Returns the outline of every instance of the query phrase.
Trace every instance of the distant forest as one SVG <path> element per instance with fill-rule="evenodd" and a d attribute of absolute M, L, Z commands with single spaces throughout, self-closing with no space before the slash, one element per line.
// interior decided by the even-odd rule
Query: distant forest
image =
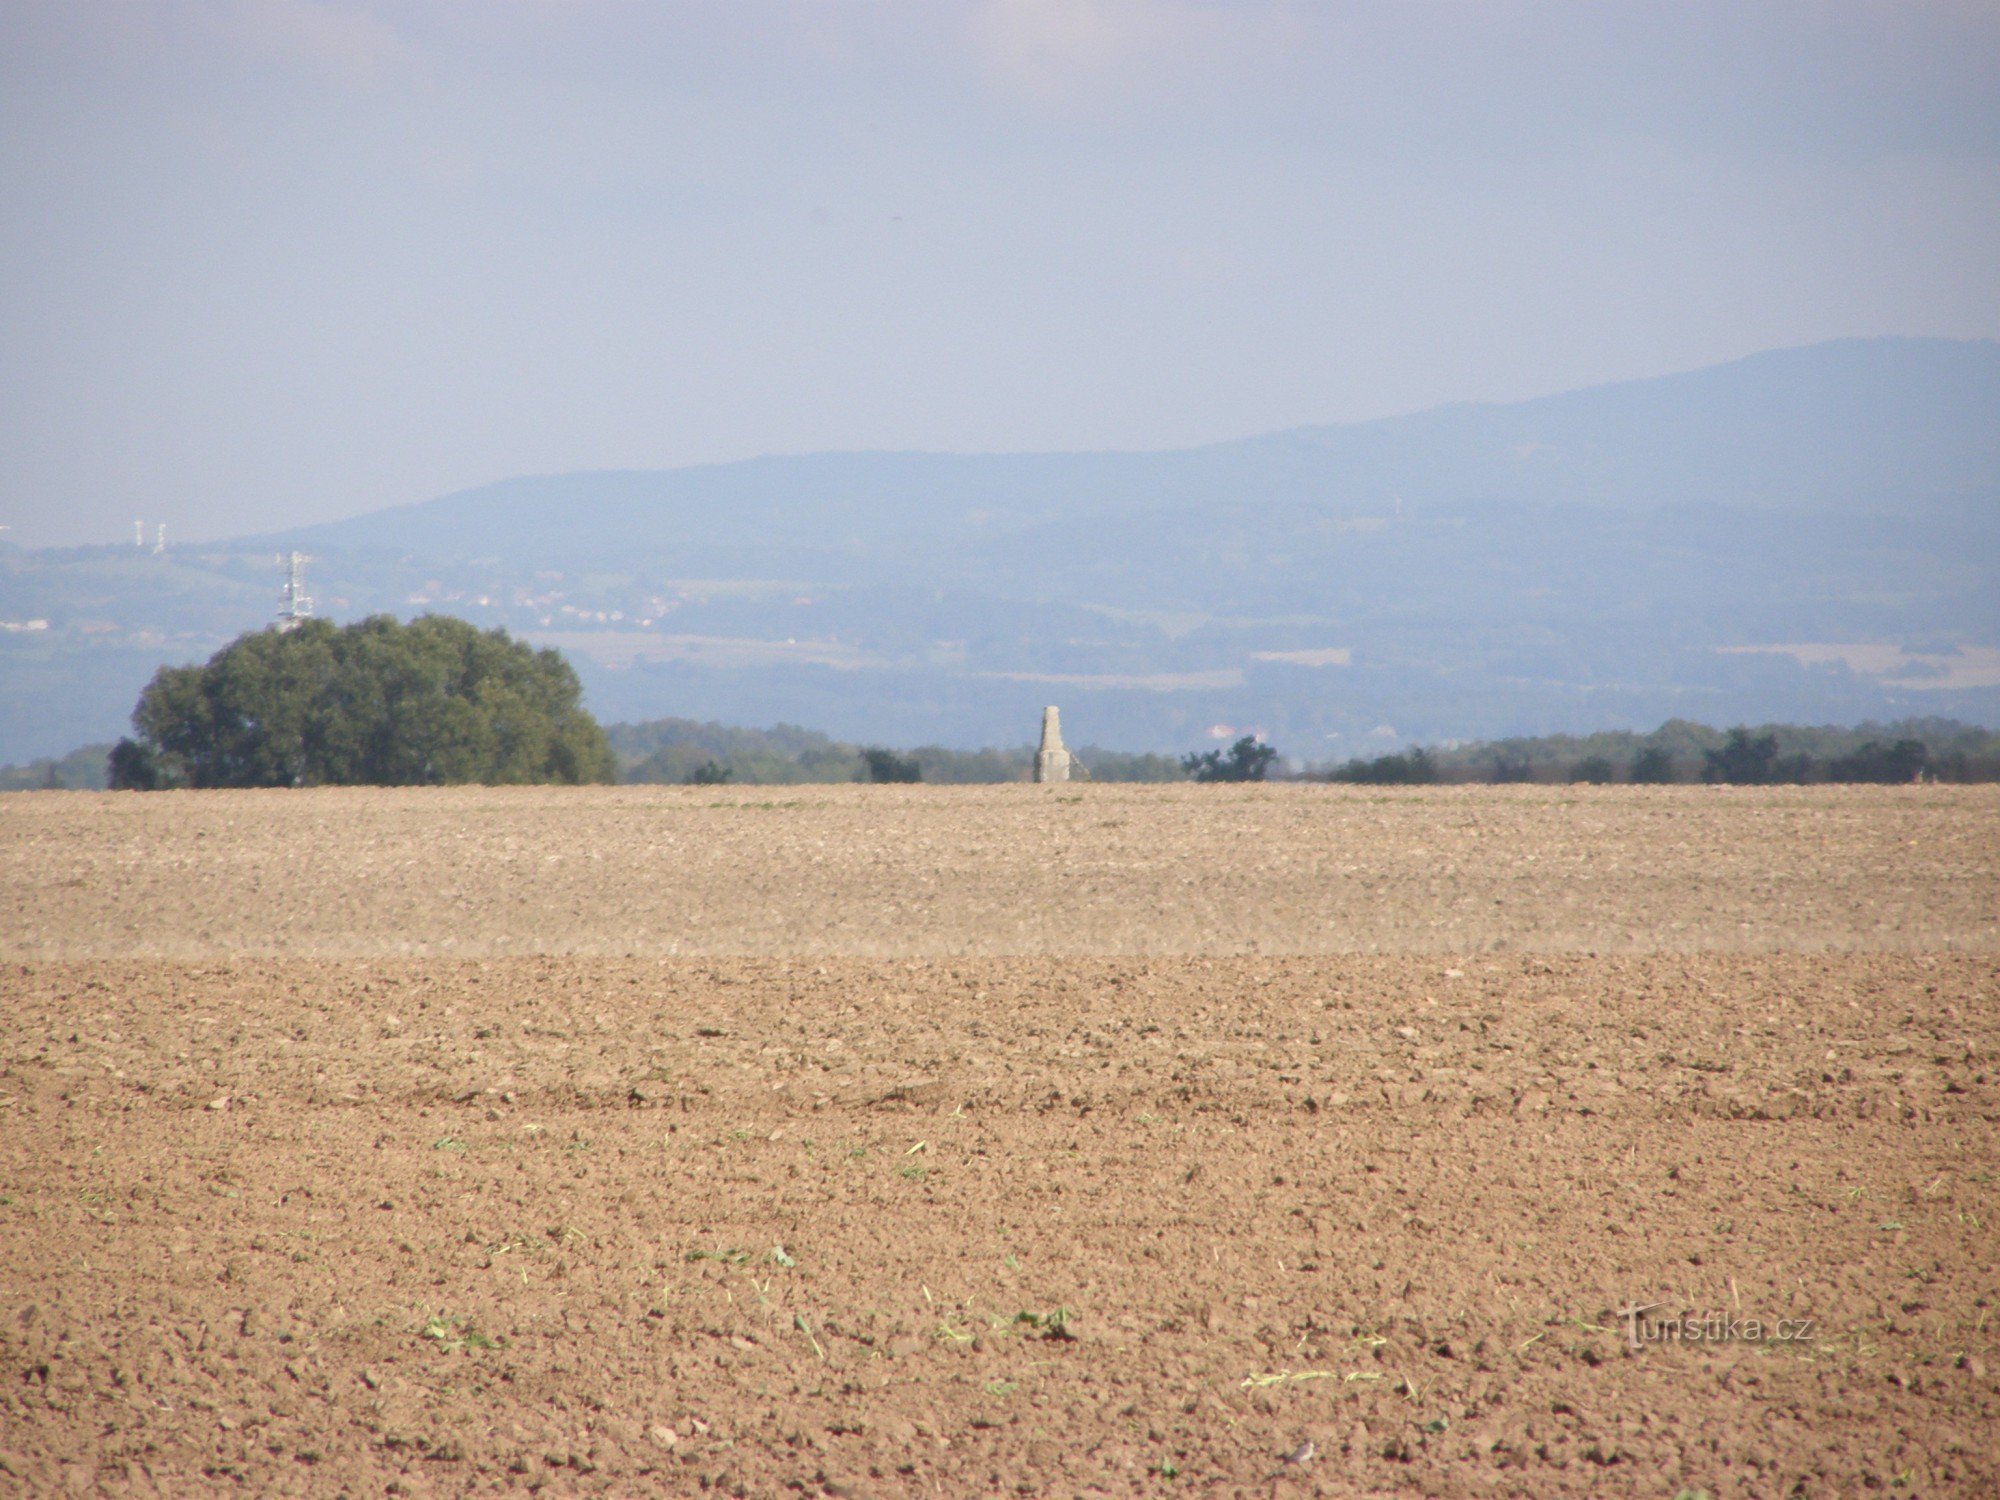
<path fill-rule="evenodd" d="M 45 757 L 22 764 L 0 766 L 0 792 L 38 789 L 103 790 L 108 784 L 108 761 L 114 745 L 106 742 L 83 746 L 59 758 Z"/>
<path fill-rule="evenodd" d="M 1913 781 L 1919 777 L 1944 782 L 2000 781 L 2000 733 L 1948 719 L 1914 718 L 1887 723 L 1868 722 L 1852 728 L 1774 724 L 1721 730 L 1687 720 L 1672 719 L 1653 732 L 1605 731 L 1584 736 L 1552 735 L 1423 747 L 1306 772 L 1308 776 L 1368 784 L 1474 783 L 1660 783 L 1791 784 Z"/>
<path fill-rule="evenodd" d="M 1273 774 L 1277 778 L 1372 784 L 1487 783 L 1671 783 L 1804 784 L 1832 782 L 2000 781 L 2000 732 L 1939 718 L 1914 718 L 1845 728 L 1772 724 L 1723 730 L 1677 718 L 1650 732 L 1606 731 L 1584 736 L 1557 735 L 1438 745 Z M 847 743 L 792 725 L 756 730 L 680 718 L 607 726 L 605 731 L 624 783 L 803 784 L 914 778 L 932 784 L 996 783 L 1029 780 L 1033 747 L 968 751 L 929 745 L 895 750 Z M 93 744 L 60 757 L 0 767 L 0 791 L 104 788 L 111 744 Z M 1088 779 L 1109 782 L 1181 782 L 1189 774 L 1176 757 L 1083 747 L 1073 752 Z"/>
<path fill-rule="evenodd" d="M 764 731 L 682 719 L 663 719 L 644 723 L 608 725 L 605 732 L 621 768 L 621 779 L 630 783 L 688 783 L 792 784 L 915 779 L 934 784 L 965 784 L 1028 781 L 1032 775 L 1034 746 L 966 751 L 928 745 L 884 755 L 882 748 L 840 742 L 818 732 L 784 724 Z M 1114 751 L 1088 746 L 1072 750 L 1081 775 L 1097 781 L 1160 782 L 1186 779 L 1180 763 L 1172 756 Z M 915 776 L 895 774 L 914 765 Z"/>

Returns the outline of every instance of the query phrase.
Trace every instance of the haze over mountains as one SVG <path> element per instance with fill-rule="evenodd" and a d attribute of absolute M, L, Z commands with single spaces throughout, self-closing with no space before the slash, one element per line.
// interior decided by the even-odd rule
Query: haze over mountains
<path fill-rule="evenodd" d="M 687 469 L 520 478 L 330 525 L 152 554 L 125 547 L 0 552 L 0 621 L 49 625 L 0 633 L 0 759 L 19 759 L 114 735 L 155 665 L 198 658 L 273 613 L 278 548 L 307 550 L 322 614 L 443 610 L 560 645 L 584 674 L 589 704 L 606 721 L 678 715 L 747 723 L 795 722 L 861 741 L 1017 744 L 1031 735 L 1041 703 L 1060 702 L 1075 736 L 1135 749 L 1181 749 L 1256 728 L 1298 759 L 1328 760 L 1417 740 L 1655 724 L 1664 719 L 1840 721 L 1927 712 L 2000 723 L 2000 343 L 1874 338 L 1766 354 L 1711 369 L 1506 405 L 1457 405 L 1387 421 L 1302 429 L 1177 452 L 1020 455 L 824 454 Z"/>

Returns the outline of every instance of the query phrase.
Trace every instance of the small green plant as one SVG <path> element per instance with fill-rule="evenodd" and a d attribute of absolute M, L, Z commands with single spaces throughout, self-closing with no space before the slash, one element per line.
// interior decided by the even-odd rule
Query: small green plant
<path fill-rule="evenodd" d="M 465 1143 L 453 1137 L 447 1136 L 436 1140 L 433 1144 L 432 1150 L 463 1153 L 468 1149 Z"/>
<path fill-rule="evenodd" d="M 1171 1457 L 1162 1459 L 1153 1469 L 1162 1479 L 1171 1480 L 1178 1478 L 1181 1471 Z"/>
<path fill-rule="evenodd" d="M 795 1312 L 793 1325 L 796 1330 L 805 1334 L 812 1346 L 818 1358 L 825 1362 L 827 1356 L 825 1350 L 802 1314 Z"/>
<path fill-rule="evenodd" d="M 419 1333 L 419 1337 L 435 1342 L 442 1349 L 449 1351 L 464 1349 L 493 1349 L 503 1347 L 503 1341 L 485 1334 L 454 1316 L 439 1314 L 427 1318 Z"/>
<path fill-rule="evenodd" d="M 1073 1341 L 1075 1336 L 1069 1329 L 1071 1315 L 1066 1308 L 1058 1307 L 1047 1314 L 1039 1314 L 1029 1311 L 1018 1312 L 1014 1321 L 1016 1325 L 1024 1327 L 1045 1339 L 1056 1341 Z"/>

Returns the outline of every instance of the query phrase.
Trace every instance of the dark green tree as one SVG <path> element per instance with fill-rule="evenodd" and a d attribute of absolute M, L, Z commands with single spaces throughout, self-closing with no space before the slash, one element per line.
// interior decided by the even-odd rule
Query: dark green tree
<path fill-rule="evenodd" d="M 863 749 L 861 753 L 867 778 L 871 783 L 919 783 L 922 779 L 920 763 L 913 757 L 905 757 L 885 748 L 872 747 Z"/>
<path fill-rule="evenodd" d="M 704 761 L 691 772 L 686 779 L 688 784 L 702 786 L 716 786 L 729 784 L 733 779 L 734 774 L 732 770 L 712 758 Z"/>
<path fill-rule="evenodd" d="M 169 782 L 158 755 L 150 745 L 124 737 L 114 745 L 107 759 L 107 785 L 111 790 L 155 791 Z"/>
<path fill-rule="evenodd" d="M 1569 779 L 1571 783 L 1608 784 L 1615 780 L 1615 770 L 1609 758 L 1602 755 L 1591 755 L 1577 762 L 1570 770 Z"/>
<path fill-rule="evenodd" d="M 1702 778 L 1705 782 L 1753 785 L 1768 784 L 1777 779 L 1776 768 L 1778 745 L 1775 735 L 1769 734 L 1753 738 L 1748 728 L 1739 726 L 1730 730 L 1723 747 L 1705 752 Z"/>
<path fill-rule="evenodd" d="M 1372 759 L 1352 759 L 1329 775 L 1331 781 L 1361 784 L 1416 785 L 1435 783 L 1439 779 L 1436 762 L 1424 747 L 1414 747 L 1407 751 L 1383 755 Z"/>
<path fill-rule="evenodd" d="M 503 630 L 481 631 L 461 620 L 433 614 L 404 625 L 385 615 L 342 627 L 316 619 L 289 631 L 270 629 L 241 637 L 203 665 L 160 669 L 139 700 L 132 719 L 138 736 L 119 743 L 109 761 L 113 786 L 270 787 L 276 786 L 579 783 L 615 779 L 614 761 L 599 725 L 581 706 L 579 680 L 559 654 L 514 641 Z"/>
<path fill-rule="evenodd" d="M 1813 757 L 1807 752 L 1799 751 L 1775 757 L 1772 763 L 1770 780 L 1775 783 L 1805 783 L 1816 779 L 1817 767 Z"/>
<path fill-rule="evenodd" d="M 1631 762 L 1629 780 L 1635 784 L 1667 784 L 1676 781 L 1676 768 L 1670 752 L 1662 746 L 1652 745 L 1639 750 Z"/>
<path fill-rule="evenodd" d="M 1922 740 L 1903 738 L 1888 746 L 1871 739 L 1849 755 L 1839 757 L 1828 763 L 1827 770 L 1831 780 L 1845 782 L 1900 783 L 1914 781 L 1927 767 L 1930 759 L 1928 748 Z"/>
<path fill-rule="evenodd" d="M 1243 736 L 1226 751 L 1212 749 L 1204 754 L 1189 754 L 1182 757 L 1181 765 L 1196 782 L 1239 782 L 1262 781 L 1278 753 L 1273 747 L 1260 743 L 1255 736 Z"/>

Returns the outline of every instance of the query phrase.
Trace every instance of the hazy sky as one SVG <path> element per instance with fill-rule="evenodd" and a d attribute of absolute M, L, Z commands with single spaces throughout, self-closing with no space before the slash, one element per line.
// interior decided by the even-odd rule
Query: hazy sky
<path fill-rule="evenodd" d="M 818 448 L 1162 447 L 1467 399 L 1511 399 L 1845 335 L 2000 336 L 2000 4 L 1992 0 L 1587 0 L 1370 0 L 0 0 L 0 520 L 24 543 L 123 539 L 140 515 L 187 539 L 356 513 L 522 472 L 661 466 Z"/>

